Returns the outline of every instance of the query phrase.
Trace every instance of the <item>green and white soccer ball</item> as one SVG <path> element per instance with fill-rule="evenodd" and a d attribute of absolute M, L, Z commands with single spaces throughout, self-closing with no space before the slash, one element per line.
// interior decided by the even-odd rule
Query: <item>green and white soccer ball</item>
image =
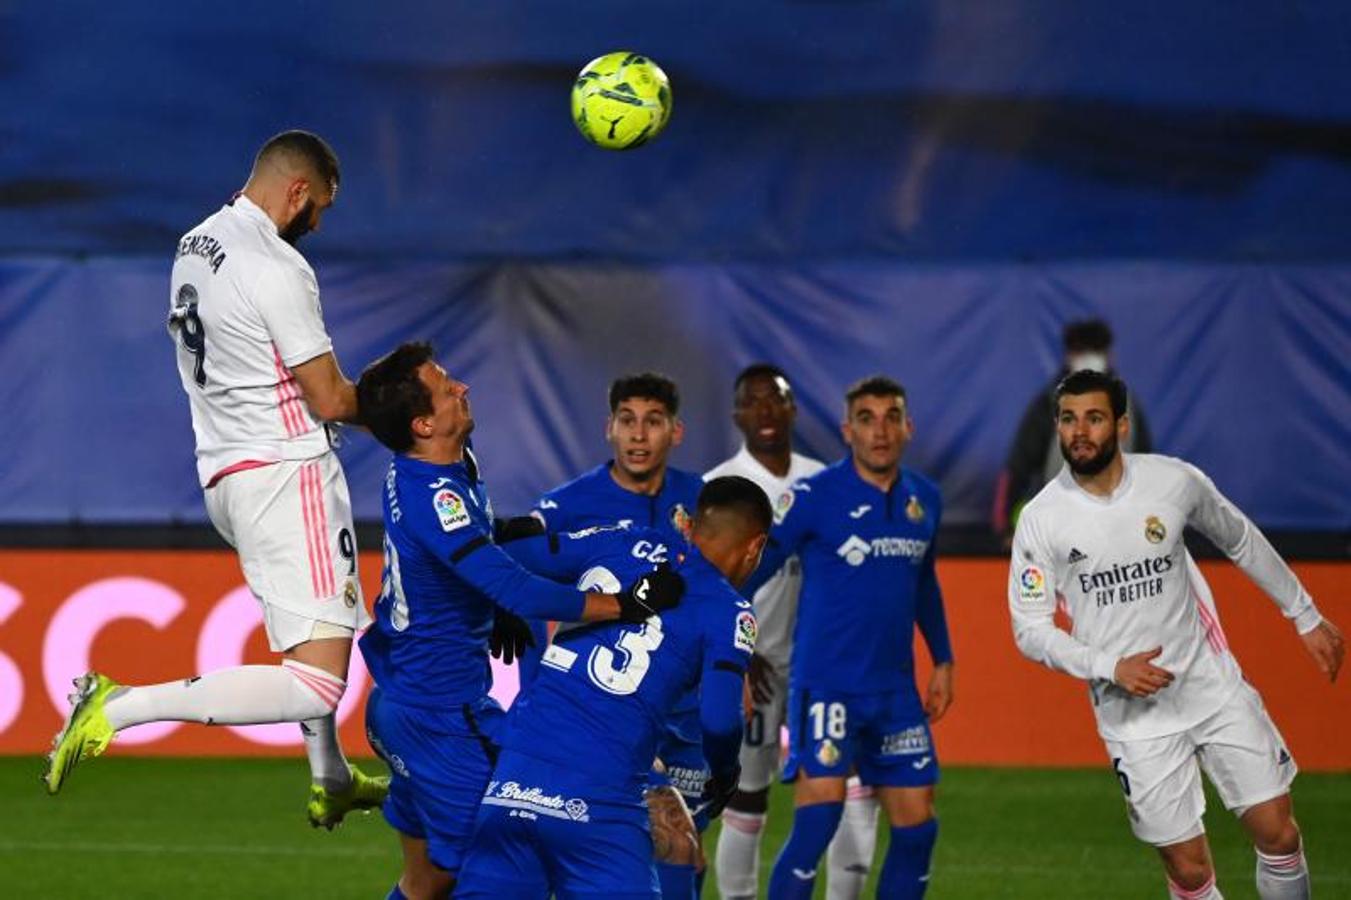
<path fill-rule="evenodd" d="M 572 88 L 571 105 L 573 120 L 584 138 L 604 149 L 621 150 L 635 148 L 655 138 L 669 121 L 672 105 L 672 94 L 667 76 L 655 62 L 640 54 L 619 50 L 602 56 L 587 64 L 578 75 Z"/>

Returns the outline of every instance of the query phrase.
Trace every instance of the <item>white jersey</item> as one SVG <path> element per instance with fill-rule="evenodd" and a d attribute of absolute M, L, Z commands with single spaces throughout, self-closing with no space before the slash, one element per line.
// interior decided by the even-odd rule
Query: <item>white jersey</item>
<path fill-rule="evenodd" d="M 1211 715 L 1231 697 L 1243 681 L 1239 667 L 1228 648 L 1211 593 L 1183 542 L 1184 525 L 1195 527 L 1227 555 L 1276 602 L 1302 635 L 1322 620 L 1308 593 L 1259 531 L 1198 468 L 1180 460 L 1159 455 L 1123 454 L 1124 476 L 1111 497 L 1092 496 L 1077 485 L 1067 466 L 1025 507 L 1016 527 L 1008 590 L 1015 639 L 1024 656 L 1089 681 L 1099 732 L 1107 740 L 1130 741 L 1182 733 Z M 1161 646 L 1162 654 L 1152 662 L 1177 676 L 1170 686 L 1147 698 L 1136 698 L 1112 682 L 1118 659 Z M 1068 634 L 1055 626 L 1052 613 L 1059 604 L 1073 621 Z"/>
<path fill-rule="evenodd" d="M 330 451 L 327 432 L 305 403 L 289 368 L 331 351 L 332 344 L 323 324 L 315 273 L 300 253 L 279 237 L 275 223 L 256 205 L 241 195 L 180 239 L 172 271 L 169 329 L 177 345 L 177 366 L 190 402 L 200 483 L 205 487 L 225 471 L 242 465 L 314 458 Z"/>
<path fill-rule="evenodd" d="M 756 652 L 785 674 L 791 657 L 792 636 L 795 624 L 798 598 L 801 586 L 801 565 L 794 556 L 768 581 L 758 590 L 753 599 L 758 627 Z M 814 459 L 792 452 L 787 474 L 782 478 L 772 473 L 753 457 L 744 445 L 736 455 L 713 468 L 704 475 L 705 481 L 722 476 L 737 475 L 745 477 L 756 483 L 768 495 L 777 522 L 791 501 L 791 486 L 796 482 L 820 471 L 825 465 Z M 790 498 L 788 502 L 781 502 L 784 497 Z"/>

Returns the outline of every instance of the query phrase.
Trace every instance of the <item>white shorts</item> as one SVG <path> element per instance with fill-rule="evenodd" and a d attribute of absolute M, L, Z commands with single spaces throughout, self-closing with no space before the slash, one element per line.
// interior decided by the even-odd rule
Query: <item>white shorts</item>
<path fill-rule="evenodd" d="M 784 722 L 788 690 L 788 664 L 781 667 L 776 664 L 776 672 L 769 680 L 773 692 L 769 702 L 765 704 L 755 703 L 743 739 L 740 755 L 741 772 L 738 786 L 741 791 L 758 791 L 767 789 L 777 777 L 781 767 L 781 751 L 780 732 Z"/>
<path fill-rule="evenodd" d="M 1226 808 L 1240 815 L 1252 806 L 1287 793 L 1298 768 L 1256 691 L 1245 680 L 1220 710 L 1184 733 L 1153 739 L 1127 742 L 1105 741 L 1125 796 L 1131 828 L 1138 839 L 1156 846 L 1175 844 L 1204 833 L 1205 800 L 1199 769 L 1204 769 Z"/>
<path fill-rule="evenodd" d="M 358 578 L 355 535 L 347 485 L 337 456 L 331 452 L 311 460 L 283 461 L 230 474 L 205 491 L 206 509 L 217 531 L 237 550 L 247 585 L 261 604 L 271 649 L 280 652 L 315 637 L 315 622 L 357 631 L 370 623 Z M 334 632 L 323 628 L 318 636 L 331 636 Z"/>

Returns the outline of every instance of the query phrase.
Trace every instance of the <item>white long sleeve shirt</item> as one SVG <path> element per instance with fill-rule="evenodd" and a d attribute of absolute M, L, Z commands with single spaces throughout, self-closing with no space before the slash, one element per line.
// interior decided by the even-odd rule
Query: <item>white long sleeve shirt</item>
<path fill-rule="evenodd" d="M 331 451 L 327 433 L 304 401 L 290 368 L 329 352 L 333 346 L 324 326 L 315 273 L 301 254 L 278 235 L 277 228 L 264 211 L 242 194 L 180 239 L 171 277 L 169 332 L 176 343 L 178 370 L 190 402 L 200 483 L 205 486 L 222 473 L 241 464 L 312 458 Z"/>
<path fill-rule="evenodd" d="M 1017 645 L 1026 657 L 1089 682 L 1099 733 L 1106 739 L 1124 741 L 1182 733 L 1217 710 L 1241 683 L 1242 673 L 1227 644 L 1209 588 L 1183 543 L 1184 526 L 1190 525 L 1206 536 L 1276 602 L 1301 635 L 1322 622 L 1310 595 L 1256 527 L 1195 467 L 1174 457 L 1123 454 L 1124 476 L 1111 497 L 1098 497 L 1081 489 L 1066 466 L 1023 510 L 1015 532 L 1007 598 Z M 1135 697 L 1112 682 L 1118 659 L 1161 646 L 1163 653 L 1151 662 L 1177 676 L 1172 684 L 1148 698 Z M 1069 634 L 1057 627 L 1052 616 L 1059 605 L 1073 621 Z"/>

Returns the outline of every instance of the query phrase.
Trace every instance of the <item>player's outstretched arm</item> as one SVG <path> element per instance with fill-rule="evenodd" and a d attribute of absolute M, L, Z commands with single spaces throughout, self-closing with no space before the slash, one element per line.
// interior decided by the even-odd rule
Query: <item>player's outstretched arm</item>
<path fill-rule="evenodd" d="M 1324 618 L 1316 627 L 1300 636 L 1307 650 L 1323 673 L 1328 676 L 1331 682 L 1335 682 L 1345 657 L 1345 643 L 1341 632 L 1336 625 Z"/>

